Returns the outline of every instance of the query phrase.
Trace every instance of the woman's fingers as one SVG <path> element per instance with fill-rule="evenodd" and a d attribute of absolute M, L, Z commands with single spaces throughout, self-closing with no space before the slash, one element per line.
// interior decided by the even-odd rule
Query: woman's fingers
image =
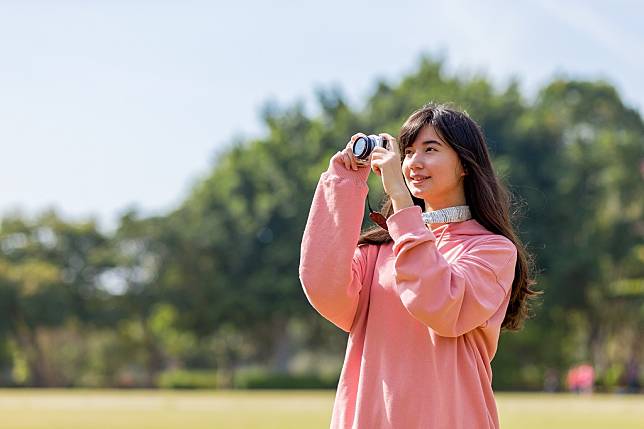
<path fill-rule="evenodd" d="M 354 170 L 358 170 L 358 163 L 356 158 L 353 152 L 353 145 L 355 134 L 353 138 L 352 136 L 352 141 L 349 142 L 346 149 L 348 154 L 351 161 L 351 165 Z"/>
<path fill-rule="evenodd" d="M 361 137 L 366 137 L 366 134 L 362 133 L 356 133 L 351 137 L 350 141 L 351 147 L 350 151 L 352 159 L 357 170 L 358 165 L 359 166 L 363 166 L 368 164 L 363 160 L 361 160 L 357 159 L 353 153 L 352 147 L 356 140 Z"/>
<path fill-rule="evenodd" d="M 347 166 L 347 169 L 352 169 L 355 171 L 357 171 L 359 165 L 362 165 L 358 159 L 355 156 L 353 152 L 353 145 L 355 141 L 360 137 L 366 135 L 362 133 L 358 133 L 353 135 L 343 151 L 346 156 L 346 160 L 348 161 L 348 167 L 346 161 L 344 166 Z"/>
<path fill-rule="evenodd" d="M 357 133 L 353 135 L 350 140 L 350 143 L 353 144 L 357 138 L 361 137 L 365 137 L 367 136 L 363 133 Z"/>
<path fill-rule="evenodd" d="M 369 163 L 371 169 L 376 175 L 380 176 L 380 172 L 379 165 L 378 167 L 379 161 L 377 151 L 377 146 L 372 153 L 370 158 Z"/>
<path fill-rule="evenodd" d="M 400 150 L 396 140 L 395 137 L 394 137 L 387 133 L 380 133 L 379 136 L 383 137 L 388 142 L 387 146 L 388 150 L 390 150 L 394 152 L 398 155 L 400 156 Z"/>
<path fill-rule="evenodd" d="M 358 138 L 367 136 L 363 133 L 357 133 L 352 135 L 349 142 L 348 142 L 343 150 L 339 152 L 342 161 L 344 165 L 348 170 L 352 170 L 357 171 L 359 167 L 370 166 L 372 160 L 363 160 L 359 159 L 354 155 L 353 150 L 353 145 Z M 381 172 L 378 168 L 373 170 L 378 174 Z"/>
<path fill-rule="evenodd" d="M 351 152 L 350 145 L 352 144 L 349 142 L 341 152 L 342 154 L 342 159 L 346 169 L 352 170 L 352 164 L 350 152 Z"/>
<path fill-rule="evenodd" d="M 374 172 L 379 176 L 381 172 L 379 167 L 372 164 L 373 157 L 382 150 L 385 153 L 387 149 L 381 149 L 375 146 L 369 160 L 364 160 L 358 159 L 353 152 L 353 145 L 358 138 L 367 136 L 363 133 L 357 133 L 352 135 L 349 141 L 345 147 L 341 152 L 342 156 L 342 160 L 346 169 L 357 171 L 360 166 L 371 166 Z M 390 143 L 388 149 L 395 151 L 398 155 L 399 149 L 397 143 L 394 137 L 386 133 L 381 133 L 380 136 L 385 138 Z"/>
<path fill-rule="evenodd" d="M 346 160 L 345 164 L 347 168 L 348 169 L 357 170 L 357 167 L 354 160 L 350 150 L 345 150 L 345 160 Z"/>

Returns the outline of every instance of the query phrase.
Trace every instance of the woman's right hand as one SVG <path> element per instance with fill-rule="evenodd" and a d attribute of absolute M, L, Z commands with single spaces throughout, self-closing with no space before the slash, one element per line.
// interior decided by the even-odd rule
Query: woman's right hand
<path fill-rule="evenodd" d="M 358 133 L 353 135 L 348 143 L 344 149 L 336 154 L 344 164 L 346 169 L 357 171 L 361 167 L 370 166 L 370 162 L 361 160 L 355 157 L 352 150 L 353 144 L 359 137 L 366 137 L 366 135 L 362 133 Z"/>

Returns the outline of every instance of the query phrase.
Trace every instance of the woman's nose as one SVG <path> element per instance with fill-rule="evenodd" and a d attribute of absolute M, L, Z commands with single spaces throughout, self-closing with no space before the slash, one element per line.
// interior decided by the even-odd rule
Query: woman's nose
<path fill-rule="evenodd" d="M 419 157 L 416 153 L 412 153 L 409 160 L 409 165 L 412 166 L 418 166 L 422 165 Z"/>

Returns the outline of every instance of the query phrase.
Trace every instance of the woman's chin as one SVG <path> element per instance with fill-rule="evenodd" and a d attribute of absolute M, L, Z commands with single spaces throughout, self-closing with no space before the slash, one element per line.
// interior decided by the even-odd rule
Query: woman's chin
<path fill-rule="evenodd" d="M 427 192 L 424 192 L 420 190 L 414 189 L 412 190 L 411 191 L 411 195 L 415 197 L 416 198 L 423 199 L 427 196 Z"/>

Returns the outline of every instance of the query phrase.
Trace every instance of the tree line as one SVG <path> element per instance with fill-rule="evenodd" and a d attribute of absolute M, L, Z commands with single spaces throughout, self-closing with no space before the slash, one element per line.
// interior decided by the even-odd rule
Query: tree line
<path fill-rule="evenodd" d="M 259 138 L 236 140 L 219 152 L 209 171 L 196 183 L 178 209 L 161 216 L 145 217 L 133 209 L 122 215 L 115 233 L 102 234 L 94 221 L 70 222 L 51 210 L 36 215 L 6 214 L 0 221 L 0 386 L 158 386 L 160 377 L 172 370 L 216 372 L 217 387 L 232 387 L 236 376 L 251 367 L 275 374 L 339 374 L 347 335 L 320 317 L 309 305 L 298 280 L 300 242 L 317 181 L 332 157 L 356 131 L 397 133 L 405 117 L 428 101 L 449 102 L 466 110 L 484 129 L 496 171 L 514 195 L 513 222 L 538 265 L 537 288 L 544 291 L 542 303 L 520 333 L 503 333 L 493 365 L 495 388 L 540 389 L 546 373 L 558 372 L 561 379 L 569 366 L 589 361 L 596 369 L 599 383 L 609 388 L 620 384 L 629 363 L 642 361 L 642 346 L 637 337 L 644 318 L 644 224 L 643 220 L 644 126 L 640 112 L 625 105 L 610 82 L 553 78 L 530 100 L 522 93 L 517 80 L 496 88 L 485 75 L 449 74 L 439 60 L 422 56 L 414 71 L 395 82 L 378 81 L 361 107 L 351 107 L 341 90 L 334 87 L 317 90 L 315 114 L 308 113 L 301 101 L 286 107 L 267 102 L 261 116 L 267 131 Z M 371 203 L 384 196 L 378 178 L 371 174 L 369 181 Z"/>

